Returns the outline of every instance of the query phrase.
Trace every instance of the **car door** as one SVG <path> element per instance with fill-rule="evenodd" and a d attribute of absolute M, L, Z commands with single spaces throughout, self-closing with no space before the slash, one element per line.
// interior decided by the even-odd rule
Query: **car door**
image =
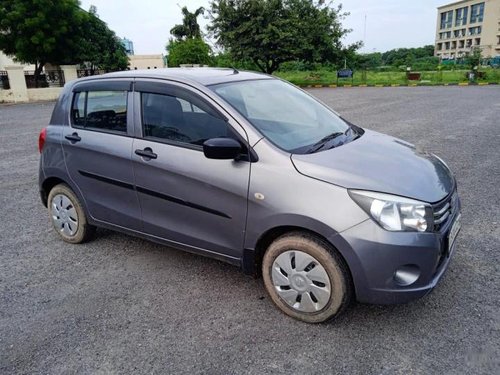
<path fill-rule="evenodd" d="M 131 89 L 131 80 L 104 80 L 84 82 L 76 85 L 73 89 L 70 116 L 70 126 L 64 127 L 62 141 L 65 161 L 69 175 L 81 192 L 90 215 L 96 220 L 139 231 L 142 226 L 141 213 L 137 195 L 134 189 L 134 179 L 131 157 L 133 138 L 132 106 L 133 100 Z"/>
<path fill-rule="evenodd" d="M 207 159 L 204 155 L 202 145 L 204 140 L 217 137 L 235 137 L 244 145 L 247 139 L 235 130 L 236 123 L 230 123 L 203 94 L 180 84 L 173 84 L 137 81 L 135 85 L 136 114 L 135 119 L 140 136 L 134 140 L 132 156 L 136 181 L 136 187 L 141 205 L 144 229 L 146 233 L 195 248 L 206 250 L 236 259 L 241 256 L 245 231 L 250 162 L 244 161 Z"/>

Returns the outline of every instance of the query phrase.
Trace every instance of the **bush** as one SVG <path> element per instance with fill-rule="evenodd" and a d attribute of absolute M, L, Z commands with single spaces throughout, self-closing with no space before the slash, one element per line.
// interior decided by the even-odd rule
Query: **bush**
<path fill-rule="evenodd" d="M 379 72 L 390 72 L 394 71 L 394 67 L 392 66 L 380 66 L 376 68 L 375 67 L 374 71 Z"/>
<path fill-rule="evenodd" d="M 338 67 L 334 64 L 330 63 L 315 63 L 300 61 L 290 61 L 281 64 L 279 70 L 284 72 L 289 71 L 336 71 Z"/>
<path fill-rule="evenodd" d="M 436 70 L 436 69 L 439 64 L 439 58 L 435 57 L 423 57 L 425 58 L 420 58 L 415 60 L 411 67 L 413 71 L 431 71 Z"/>

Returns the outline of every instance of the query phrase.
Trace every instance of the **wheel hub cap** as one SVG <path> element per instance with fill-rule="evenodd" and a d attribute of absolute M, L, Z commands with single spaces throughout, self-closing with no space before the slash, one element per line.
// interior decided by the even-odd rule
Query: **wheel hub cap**
<path fill-rule="evenodd" d="M 305 277 L 299 274 L 294 274 L 290 279 L 290 285 L 291 285 L 293 289 L 303 292 L 307 290 L 307 281 Z"/>
<path fill-rule="evenodd" d="M 330 299 L 331 293 L 331 287 L 330 280 L 326 271 L 322 265 L 313 257 L 305 252 L 293 250 L 280 254 L 275 260 L 272 267 L 272 279 L 275 289 L 280 297 L 290 306 L 295 309 L 302 312 L 315 312 L 319 311 L 325 307 Z"/>
<path fill-rule="evenodd" d="M 62 194 L 57 194 L 53 199 L 51 205 L 51 210 L 52 220 L 55 227 L 58 230 L 63 234 L 67 236 L 74 236 L 76 233 L 78 225 L 78 216 L 75 208 L 73 204 L 70 199 L 66 196 Z"/>

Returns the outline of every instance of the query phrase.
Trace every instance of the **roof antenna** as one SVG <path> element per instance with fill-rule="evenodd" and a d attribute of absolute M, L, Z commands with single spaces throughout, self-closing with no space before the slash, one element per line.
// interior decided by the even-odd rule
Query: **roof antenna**
<path fill-rule="evenodd" d="M 235 67 L 231 66 L 231 69 L 233 69 L 233 74 L 239 74 L 239 72 Z"/>

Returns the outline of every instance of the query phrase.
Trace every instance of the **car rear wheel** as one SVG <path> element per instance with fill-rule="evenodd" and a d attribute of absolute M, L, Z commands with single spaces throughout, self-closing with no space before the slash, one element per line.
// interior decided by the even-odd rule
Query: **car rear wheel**
<path fill-rule="evenodd" d="M 265 287 L 275 305 L 286 314 L 299 320 L 310 323 L 320 323 L 338 316 L 349 304 L 352 298 L 352 285 L 348 269 L 340 255 L 326 242 L 314 236 L 304 233 L 293 233 L 279 237 L 270 245 L 263 258 L 262 271 Z"/>
<path fill-rule="evenodd" d="M 75 244 L 82 243 L 90 239 L 94 233 L 96 228 L 89 224 L 87 218 L 80 202 L 72 190 L 66 184 L 59 184 L 52 188 L 49 194 L 48 201 L 48 209 L 52 224 L 55 230 L 64 241 Z"/>

